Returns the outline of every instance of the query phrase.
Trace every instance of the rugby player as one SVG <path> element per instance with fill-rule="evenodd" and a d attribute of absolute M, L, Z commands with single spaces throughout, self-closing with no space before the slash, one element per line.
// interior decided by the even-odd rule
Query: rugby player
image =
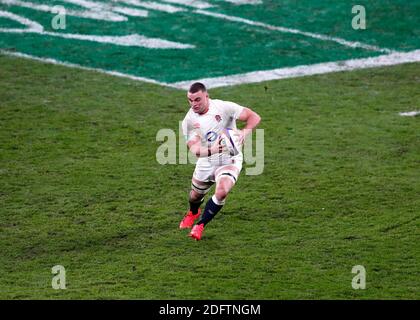
<path fill-rule="evenodd" d="M 192 177 L 191 190 L 189 194 L 189 201 L 190 209 L 180 223 L 179 229 L 192 228 L 189 236 L 197 240 L 201 240 L 204 228 L 222 208 L 230 191 L 236 183 L 242 167 L 243 155 L 241 151 L 236 155 L 230 156 L 222 142 L 221 133 L 226 127 L 236 130 L 240 146 L 244 143 L 245 139 L 260 122 L 260 116 L 249 108 L 227 101 L 211 99 L 204 84 L 197 82 L 190 86 L 187 96 L 190 108 L 182 123 L 183 133 L 190 151 L 198 157 L 195 169 Z M 215 193 L 207 201 L 200 219 L 201 210 L 200 206 L 204 201 L 204 197 L 215 182 Z M 236 126 L 236 119 L 247 123 L 242 130 L 238 130 Z"/>

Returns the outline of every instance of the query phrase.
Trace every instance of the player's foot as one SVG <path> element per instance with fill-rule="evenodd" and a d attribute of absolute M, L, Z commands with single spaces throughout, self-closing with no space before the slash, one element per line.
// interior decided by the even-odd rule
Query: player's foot
<path fill-rule="evenodd" d="M 201 240 L 201 238 L 204 228 L 204 223 L 202 223 L 194 226 L 189 234 L 189 236 L 197 240 Z"/>
<path fill-rule="evenodd" d="M 191 228 L 193 225 L 196 219 L 198 219 L 200 215 L 201 211 L 200 207 L 198 210 L 198 213 L 194 215 L 190 210 L 186 215 L 185 215 L 183 219 L 180 223 L 179 227 L 180 229 Z"/>

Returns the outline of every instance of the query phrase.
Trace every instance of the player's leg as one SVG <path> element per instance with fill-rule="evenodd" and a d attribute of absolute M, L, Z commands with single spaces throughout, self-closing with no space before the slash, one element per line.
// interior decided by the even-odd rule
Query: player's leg
<path fill-rule="evenodd" d="M 215 193 L 207 202 L 203 213 L 198 223 L 194 226 L 189 235 L 197 240 L 200 240 L 205 226 L 209 223 L 222 208 L 225 202 L 227 196 L 235 184 L 241 169 L 241 163 L 234 165 L 229 165 L 223 166 L 217 169 L 215 173 L 216 181 L 216 188 Z"/>
<path fill-rule="evenodd" d="M 204 200 L 204 194 L 201 194 L 196 191 L 192 189 L 190 192 L 189 197 L 189 202 L 190 210 L 189 210 L 193 215 L 197 214 L 200 209 L 200 207 Z"/>
<path fill-rule="evenodd" d="M 197 214 L 197 213 L 200 209 L 200 207 L 203 202 L 205 194 L 207 194 L 213 184 L 213 182 L 206 182 L 200 181 L 193 177 L 192 179 L 191 190 L 189 196 L 190 210 L 193 214 Z"/>
<path fill-rule="evenodd" d="M 180 223 L 179 228 L 182 229 L 187 228 L 191 228 L 196 220 L 200 217 L 201 211 L 200 207 L 203 202 L 205 194 L 209 191 L 213 183 L 214 182 L 207 182 L 201 181 L 193 177 L 191 185 L 191 190 L 189 196 L 189 201 L 190 209 L 184 217 Z"/>
<path fill-rule="evenodd" d="M 227 165 L 222 167 L 216 171 L 216 187 L 214 195 L 207 201 L 203 214 L 200 220 L 197 224 L 204 224 L 204 226 L 213 219 L 216 214 L 221 210 L 230 191 L 236 183 L 237 178 L 239 174 L 239 171 L 237 167 L 233 165 Z"/>

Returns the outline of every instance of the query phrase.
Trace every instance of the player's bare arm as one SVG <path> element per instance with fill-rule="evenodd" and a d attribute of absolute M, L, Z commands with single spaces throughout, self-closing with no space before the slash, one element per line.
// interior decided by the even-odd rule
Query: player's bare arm
<path fill-rule="evenodd" d="M 238 141 L 242 144 L 245 141 L 246 137 L 250 134 L 255 127 L 257 127 L 261 120 L 261 117 L 255 112 L 249 108 L 245 107 L 244 108 L 239 117 L 238 120 L 242 121 L 247 123 L 246 124 L 245 126 L 242 130 L 238 130 L 240 134 L 240 141 Z"/>
<path fill-rule="evenodd" d="M 223 151 L 223 147 L 219 144 L 220 136 L 218 139 L 213 145 L 209 146 L 202 146 L 200 137 L 196 137 L 195 139 L 190 140 L 187 144 L 188 147 L 190 151 L 198 157 L 207 157 L 213 154 L 220 153 Z"/>

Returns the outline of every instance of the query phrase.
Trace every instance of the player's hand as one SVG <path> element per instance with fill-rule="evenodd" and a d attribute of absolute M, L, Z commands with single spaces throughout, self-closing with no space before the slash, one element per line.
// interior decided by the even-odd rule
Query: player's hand
<path fill-rule="evenodd" d="M 246 137 L 250 132 L 250 131 L 246 129 L 242 130 L 237 129 L 236 132 L 236 133 L 238 136 L 238 140 L 240 145 L 244 145 Z"/>
<path fill-rule="evenodd" d="M 227 149 L 226 145 L 224 142 L 222 137 L 220 135 L 215 142 L 214 142 L 210 148 L 210 152 L 211 154 L 215 154 L 219 153 L 228 152 Z"/>

